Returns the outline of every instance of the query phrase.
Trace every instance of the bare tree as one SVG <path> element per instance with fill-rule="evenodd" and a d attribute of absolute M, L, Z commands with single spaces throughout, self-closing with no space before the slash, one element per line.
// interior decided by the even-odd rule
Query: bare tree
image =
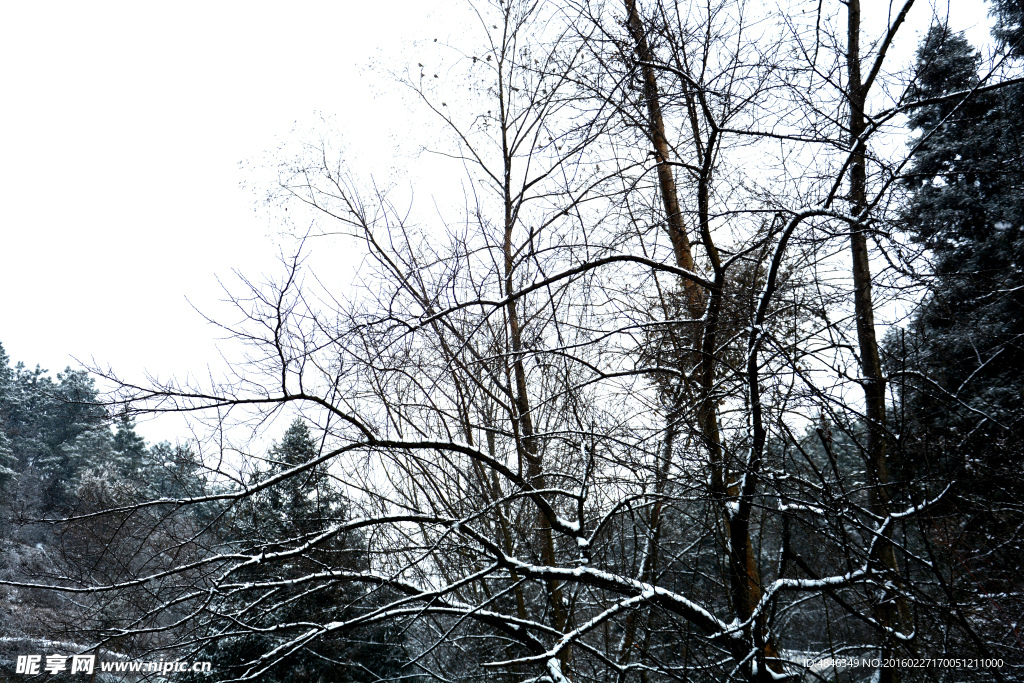
<path fill-rule="evenodd" d="M 857 1 L 778 18 L 729 2 L 689 5 L 627 1 L 624 5 L 500 3 L 473 10 L 486 38 L 474 52 L 451 51 L 443 72 L 470 85 L 462 107 L 434 91 L 433 65 L 406 79 L 416 97 L 452 134 L 445 155 L 465 172 L 462 210 L 429 219 L 401 209 L 384 192 L 365 189 L 323 146 L 282 169 L 281 196 L 311 209 L 319 222 L 303 249 L 357 244 L 365 256 L 355 294 L 342 296 L 304 274 L 301 256 L 288 261 L 281 280 L 251 284 L 231 298 L 243 321 L 226 329 L 250 350 L 236 376 L 213 386 L 123 384 L 120 398 L 141 411 L 178 411 L 211 416 L 220 435 L 234 422 L 263 424 L 280 412 L 298 411 L 315 426 L 320 454 L 254 479 L 218 468 L 217 487 L 207 495 L 129 502 L 108 512 L 126 517 L 201 504 L 207 522 L 191 532 L 189 561 L 105 583 L 67 576 L 49 588 L 87 594 L 137 589 L 187 575 L 195 588 L 160 592 L 145 615 L 103 633 L 102 643 L 147 632 L 181 633 L 178 645 L 198 650 L 220 640 L 258 635 L 271 645 L 249 655 L 239 679 L 251 679 L 324 640 L 392 625 L 411 654 L 399 675 L 447 680 L 766 680 L 818 675 L 806 660 L 841 654 L 889 659 L 918 651 L 920 615 L 947 605 L 912 521 L 942 499 L 895 487 L 888 473 L 887 397 L 876 337 L 886 280 L 872 270 L 871 239 L 893 279 L 907 266 L 906 250 L 882 232 L 905 156 L 886 143 L 887 125 L 915 103 L 870 95 L 911 3 L 902 8 L 872 51 L 861 49 Z M 220 533 L 270 490 L 326 470 L 347 502 L 345 514 L 311 526 L 250 524 L 246 539 Z M 297 615 L 313 598 L 345 608 Z"/>

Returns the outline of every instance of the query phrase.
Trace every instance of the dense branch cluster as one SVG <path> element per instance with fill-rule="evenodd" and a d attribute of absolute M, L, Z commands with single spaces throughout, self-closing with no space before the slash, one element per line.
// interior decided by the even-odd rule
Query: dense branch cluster
<path fill-rule="evenodd" d="M 72 596 L 83 615 L 105 614 L 78 637 L 84 649 L 188 653 L 231 679 L 571 681 L 923 679 L 936 673 L 890 665 L 902 658 L 972 657 L 1002 663 L 968 672 L 975 680 L 1014 679 L 1021 665 L 1020 495 L 1021 154 L 1007 114 L 1019 103 L 1017 6 L 1000 3 L 1004 59 L 986 74 L 963 39 L 938 26 L 927 34 L 914 69 L 888 63 L 913 1 L 899 7 L 881 36 L 860 35 L 860 2 L 794 4 L 789 15 L 761 14 L 742 2 L 501 2 L 474 9 L 483 37 L 478 45 L 436 46 L 404 84 L 451 134 L 438 169 L 465 171 L 462 205 L 430 215 L 403 208 L 320 147 L 282 165 L 278 199 L 311 212 L 315 227 L 280 276 L 231 295 L 242 322 L 225 327 L 246 350 L 248 361 L 216 385 L 119 382 L 118 403 L 138 412 L 186 412 L 212 427 L 218 450 L 191 462 L 190 488 L 127 495 L 86 480 L 45 514 L 67 539 L 85 539 L 46 578 L 4 577 L 3 585 Z M 331 290 L 304 265 L 337 248 L 359 251 L 364 260 L 350 291 Z M 223 448 L 243 425 L 265 426 L 281 415 L 300 416 L 266 454 Z M 883 662 L 848 671 L 820 661 L 838 656 Z M 1002 473 L 1002 494 L 989 496 L 993 473 Z"/>

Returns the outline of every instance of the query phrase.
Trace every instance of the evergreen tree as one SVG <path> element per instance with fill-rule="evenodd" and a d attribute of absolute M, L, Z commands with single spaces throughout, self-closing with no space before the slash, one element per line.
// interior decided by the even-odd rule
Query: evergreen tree
<path fill-rule="evenodd" d="M 14 384 L 14 374 L 10 366 L 10 362 L 2 343 L 0 343 L 0 495 L 4 492 L 7 486 L 16 476 L 17 461 L 10 438 L 8 436 L 9 428 L 9 404 Z"/>
<path fill-rule="evenodd" d="M 10 409 L 9 404 L 14 386 L 14 372 L 10 366 L 10 360 L 4 348 L 2 343 L 0 343 L 0 428 L 6 431 L 8 429 L 9 413 Z"/>
<path fill-rule="evenodd" d="M 74 502 L 73 490 L 79 473 L 108 457 L 112 447 L 105 409 L 99 404 L 94 382 L 85 371 L 68 369 L 52 378 L 39 365 L 30 371 L 20 362 L 12 370 L 7 354 L 0 345 L 0 433 L 0 485 L 4 478 L 4 468 L 24 474 L 34 483 L 22 485 L 31 488 L 39 497 L 42 514 L 68 509 Z"/>
<path fill-rule="evenodd" d="M 16 477 L 16 472 L 14 468 L 16 465 L 16 461 L 10 441 L 6 434 L 0 429 L 0 495 L 4 492 L 7 486 Z"/>
<path fill-rule="evenodd" d="M 910 382 L 902 404 L 928 443 L 909 459 L 926 459 L 941 469 L 942 479 L 958 478 L 991 495 L 993 485 L 1000 487 L 1018 479 L 1024 433 L 1024 417 L 1020 412 L 1020 398 L 1024 393 L 1024 220 L 1024 163 L 1016 119 L 1024 106 L 1024 92 L 1019 86 L 975 96 L 962 103 L 957 99 L 922 107 L 911 116 L 910 124 L 921 131 L 918 151 L 908 182 L 914 196 L 906 216 L 907 229 L 934 253 L 934 271 L 931 290 L 907 335 L 889 337 L 891 371 L 909 370 L 928 377 L 930 382 Z M 932 27 L 918 52 L 917 98 L 930 98 L 969 89 L 978 83 L 978 57 L 966 40 L 942 27 Z M 1006 488 L 1005 495 L 1013 499 L 1018 492 Z"/>
<path fill-rule="evenodd" d="M 138 475 L 141 471 L 147 455 L 146 441 L 135 431 L 135 423 L 128 417 L 122 417 L 118 422 L 116 431 L 113 438 L 112 446 L 117 462 L 118 468 L 128 475 Z"/>
<path fill-rule="evenodd" d="M 150 493 L 156 498 L 185 498 L 201 496 L 206 492 L 207 484 L 201 460 L 188 444 L 174 444 L 164 441 L 150 447 L 144 452 L 145 463 L 142 470 L 145 483 Z"/>
<path fill-rule="evenodd" d="M 44 447 L 34 463 L 43 477 L 43 511 L 65 512 L 74 504 L 72 492 L 79 473 L 85 469 L 108 459 L 112 446 L 106 410 L 100 405 L 94 382 L 85 371 L 68 369 L 57 375 L 57 382 L 44 383 L 42 394 L 38 398 L 45 411 L 42 431 L 38 436 Z"/>
<path fill-rule="evenodd" d="M 993 13 L 996 17 L 997 23 L 994 32 L 996 36 L 1008 50 L 1012 54 L 1018 56 L 1024 56 L 1024 3 L 1020 0 L 993 0 Z"/>
<path fill-rule="evenodd" d="M 251 498 L 236 517 L 235 544 L 246 553 L 269 549 L 284 550 L 296 548 L 317 538 L 347 517 L 345 497 L 332 483 L 327 464 L 319 464 L 263 490 Z M 250 635 L 216 640 L 209 655 L 215 668 L 236 676 L 249 664 L 306 628 L 280 628 L 280 624 L 343 621 L 356 615 L 356 603 L 367 609 L 364 594 L 368 587 L 325 579 L 302 582 L 293 588 L 277 588 L 269 593 L 255 621 L 241 605 L 226 605 L 223 611 L 248 615 L 241 619 L 255 629 L 279 628 L 273 635 Z M 397 675 L 406 660 L 401 634 L 393 627 L 379 626 L 341 633 L 327 634 L 282 660 L 260 679 L 279 682 L 303 681 L 348 683 L 379 680 L 380 676 Z M 263 562 L 242 580 L 296 579 L 333 570 L 350 571 L 367 569 L 366 540 L 357 532 L 347 532 L 316 541 L 315 549 L 272 567 Z M 296 419 L 266 457 L 267 467 L 256 470 L 250 482 L 256 485 L 319 457 L 320 449 L 304 420 Z"/>
<path fill-rule="evenodd" d="M 320 464 L 298 475 L 290 477 L 280 484 L 268 490 L 266 501 L 270 510 L 274 511 L 281 529 L 295 535 L 304 535 L 321 532 L 333 521 L 338 521 L 344 514 L 343 500 L 339 492 L 331 486 L 329 473 L 326 465 Z M 293 468 L 309 462 L 319 456 L 319 446 L 314 442 L 306 422 L 297 418 L 291 424 L 279 443 L 272 448 L 268 456 L 269 468 L 257 476 L 262 479 L 276 476 Z"/>
<path fill-rule="evenodd" d="M 914 144 L 919 145 L 907 182 L 913 196 L 905 216 L 907 231 L 930 250 L 934 261 L 929 292 L 907 330 L 894 330 L 887 338 L 888 369 L 899 397 L 893 421 L 901 452 L 898 475 L 917 497 L 933 496 L 952 484 L 941 506 L 932 509 L 922 541 L 940 560 L 958 604 L 958 621 L 979 631 L 993 651 L 1012 653 L 1015 644 L 1007 638 L 1006 615 L 1024 607 L 1017 598 L 1023 587 L 1018 566 L 1024 551 L 1014 530 L 1024 521 L 1024 475 L 1024 415 L 1021 411 L 1024 382 L 1024 167 L 1018 118 L 1024 109 L 1024 90 L 1019 85 L 950 99 L 920 107 L 910 117 L 910 124 L 920 132 Z M 940 26 L 931 28 L 917 53 L 916 99 L 930 99 L 970 90 L 979 84 L 979 57 L 964 38 Z M 993 595 L 1004 595 L 1000 609 L 992 610 Z M 963 646 L 982 641 L 975 636 Z"/>

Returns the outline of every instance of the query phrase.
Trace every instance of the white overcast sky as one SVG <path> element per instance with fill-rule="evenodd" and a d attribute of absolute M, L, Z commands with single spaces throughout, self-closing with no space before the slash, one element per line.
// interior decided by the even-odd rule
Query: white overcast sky
<path fill-rule="evenodd" d="M 220 2 L 0 2 L 0 13 L 0 341 L 12 359 L 56 371 L 93 358 L 127 376 L 203 374 L 208 364 L 217 369 L 216 332 L 188 304 L 215 315 L 221 294 L 216 277 L 230 281 L 233 268 L 255 277 L 274 270 L 280 240 L 267 214 L 254 212 L 260 193 L 239 184 L 259 179 L 258 165 L 296 129 L 307 129 L 325 116 L 363 160 L 390 157 L 416 125 L 387 71 L 403 71 L 415 52 L 416 41 L 447 40 L 468 6 L 460 2 Z M 987 6 L 976 0 L 957 2 L 952 22 L 959 28 L 977 27 L 971 38 L 984 37 Z M 888 3 L 874 3 L 869 19 L 887 15 Z M 921 2 L 918 23 L 925 26 L 930 6 Z M 151 431 L 152 439 L 173 436 Z"/>
<path fill-rule="evenodd" d="M 400 100 L 380 95 L 376 82 L 387 80 L 386 69 L 401 70 L 411 42 L 426 38 L 432 25 L 427 3 L 283 2 L 5 2 L 0 3 L 0 303 L 0 339 L 12 360 L 42 365 L 54 372 L 92 358 L 127 375 L 203 372 L 208 361 L 216 367 L 215 331 L 192 309 L 215 310 L 221 294 L 216 277 L 230 280 L 232 268 L 257 276 L 276 267 L 275 225 L 254 211 L 259 191 L 239 187 L 252 179 L 248 161 L 257 165 L 293 131 L 325 115 L 343 129 L 348 145 L 388 154 L 390 133 L 404 123 Z"/>

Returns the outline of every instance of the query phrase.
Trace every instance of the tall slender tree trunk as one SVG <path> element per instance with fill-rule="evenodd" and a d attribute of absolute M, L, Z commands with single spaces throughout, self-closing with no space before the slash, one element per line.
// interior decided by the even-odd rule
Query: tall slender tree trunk
<path fill-rule="evenodd" d="M 674 176 L 670 162 L 671 152 L 666 135 L 655 70 L 651 66 L 652 56 L 643 24 L 636 7 L 636 0 L 625 0 L 629 32 L 634 41 L 636 56 L 639 62 L 644 84 L 644 96 L 648 114 L 648 136 L 654 148 L 660 192 L 666 216 L 667 231 L 672 245 L 676 263 L 679 267 L 694 272 L 695 265 L 679 202 Z M 700 287 L 692 280 L 684 280 L 683 285 L 687 298 L 688 309 L 693 317 L 698 318 L 703 314 L 704 297 Z"/>
<path fill-rule="evenodd" d="M 534 489 L 546 489 L 541 453 L 535 434 L 523 355 L 522 329 L 515 299 L 510 299 L 506 307 L 506 313 L 512 362 L 511 374 L 514 412 L 512 419 L 520 470 L 525 469 L 527 480 Z M 514 290 L 514 275 L 515 265 L 512 241 L 515 223 L 515 210 L 512 191 L 512 173 L 513 157 L 507 139 L 508 128 L 503 85 L 500 79 L 499 84 L 502 130 L 504 215 L 503 220 L 504 294 L 508 297 Z M 540 555 L 546 566 L 555 567 L 557 562 L 551 521 L 542 507 L 537 510 L 537 527 Z M 554 629 L 564 632 L 569 622 L 563 591 L 559 581 L 551 579 L 546 582 Z M 566 675 L 572 649 L 567 647 L 562 650 L 560 658 Z M 502 72 L 499 63 L 499 80 Z"/>
<path fill-rule="evenodd" d="M 865 222 L 859 221 L 852 225 L 851 236 L 852 269 L 856 323 L 867 424 L 867 470 L 872 512 L 883 520 L 891 513 L 890 482 L 887 447 L 885 384 L 875 327 L 871 276 Z M 863 136 L 866 129 L 865 105 L 867 93 L 862 81 L 860 47 L 860 0 L 848 0 L 848 33 L 847 56 L 850 143 L 852 151 L 849 198 L 852 216 L 861 219 L 867 209 L 867 173 L 865 147 Z M 902 582 L 892 538 L 892 528 L 890 524 L 885 529 L 874 559 L 890 576 L 896 590 L 885 589 L 876 599 L 873 616 L 887 632 L 882 635 L 882 658 L 889 658 L 894 652 L 896 643 L 889 631 L 898 630 L 906 633 L 911 623 L 909 608 L 902 594 Z M 897 669 L 883 669 L 881 683 L 894 683 L 900 679 Z"/>
<path fill-rule="evenodd" d="M 749 519 L 733 520 L 728 513 L 730 500 L 739 494 L 739 487 L 730 482 L 724 459 L 714 394 L 715 375 L 714 350 L 724 274 L 710 239 L 708 195 L 711 160 L 715 145 L 713 141 L 698 151 L 698 165 L 703 169 L 698 196 L 701 229 L 715 269 L 716 291 L 706 292 L 696 283 L 684 278 L 683 285 L 688 313 L 693 320 L 705 319 L 702 334 L 693 334 L 698 357 L 697 381 L 701 394 L 697 412 L 698 426 L 702 440 L 709 453 L 711 468 L 711 492 L 723 514 L 723 532 L 727 548 L 731 599 L 739 621 L 748 621 L 762 598 L 760 571 L 749 534 Z M 678 192 L 671 164 L 671 152 L 666 133 L 656 72 L 644 24 L 634 0 L 624 0 L 627 13 L 627 23 L 643 81 L 648 127 L 646 132 L 654 148 L 660 193 L 666 217 L 666 225 L 677 267 L 695 272 L 695 264 L 678 197 Z M 755 679 L 772 680 L 772 673 L 782 674 L 776 646 L 763 614 L 751 624 L 751 640 L 759 650 L 757 659 L 761 664 L 753 675 Z M 663 514 L 660 499 L 651 507 L 651 548 L 645 556 L 642 573 L 645 580 L 656 571 L 656 544 L 662 532 Z M 631 647 L 635 639 L 636 617 L 630 617 L 623 643 Z M 693 124 L 695 146 L 700 139 L 700 128 Z M 667 464 L 659 470 L 659 477 L 668 470 Z M 631 653 L 623 652 L 623 661 L 627 661 Z"/>

